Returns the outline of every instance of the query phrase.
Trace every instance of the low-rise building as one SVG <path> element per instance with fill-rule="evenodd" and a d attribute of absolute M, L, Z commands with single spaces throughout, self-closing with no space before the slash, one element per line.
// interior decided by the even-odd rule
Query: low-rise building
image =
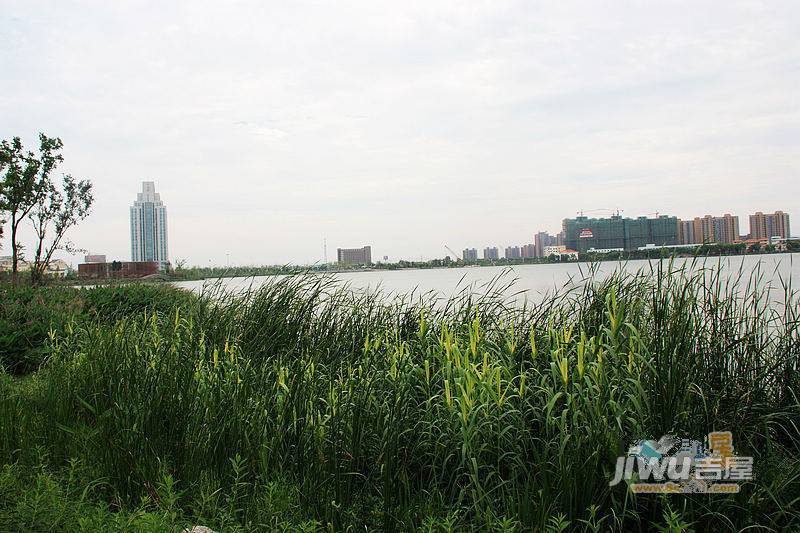
<path fill-rule="evenodd" d="M 60 259 L 51 260 L 44 272 L 45 276 L 58 277 L 64 277 L 68 274 L 71 269 L 69 265 L 64 261 Z"/>
<path fill-rule="evenodd" d="M 45 270 L 43 275 L 54 277 L 63 277 L 67 275 L 71 269 L 70 265 L 61 259 L 52 259 Z M 12 272 L 12 258 L 9 256 L 2 256 L 0 259 L 0 272 Z M 21 259 L 18 262 L 18 272 L 27 272 L 31 270 L 31 263 Z"/>
<path fill-rule="evenodd" d="M 0 256 L 0 272 L 11 272 L 13 267 L 12 266 L 13 262 L 12 260 L 12 256 Z M 18 272 L 26 271 L 30 270 L 30 264 L 22 259 L 18 259 L 17 268 Z"/>
<path fill-rule="evenodd" d="M 566 245 L 550 245 L 548 246 L 544 246 L 543 251 L 543 257 L 549 257 L 552 255 L 560 255 L 566 252 Z"/>
<path fill-rule="evenodd" d="M 601 254 L 617 252 L 625 252 L 624 248 L 609 248 L 601 249 L 591 248 L 587 250 L 587 252 L 592 253 Z"/>
<path fill-rule="evenodd" d="M 113 262 L 95 263 L 83 263 L 78 265 L 78 276 L 85 278 L 97 279 L 118 278 L 139 278 L 156 274 L 160 271 L 160 263 L 155 261 L 111 261 Z"/>

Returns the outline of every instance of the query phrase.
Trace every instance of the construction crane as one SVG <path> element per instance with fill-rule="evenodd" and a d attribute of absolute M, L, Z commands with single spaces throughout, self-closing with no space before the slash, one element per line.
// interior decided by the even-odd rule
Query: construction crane
<path fill-rule="evenodd" d="M 619 216 L 623 211 L 618 208 L 614 209 L 606 208 L 600 208 L 596 209 L 584 210 L 579 210 L 577 213 L 578 216 L 584 216 L 585 213 L 608 213 L 614 216 Z"/>
<path fill-rule="evenodd" d="M 447 245 L 445 244 L 444 246 L 449 253 L 453 254 L 453 259 L 454 261 L 458 261 L 460 259 L 458 254 L 454 251 Z"/>

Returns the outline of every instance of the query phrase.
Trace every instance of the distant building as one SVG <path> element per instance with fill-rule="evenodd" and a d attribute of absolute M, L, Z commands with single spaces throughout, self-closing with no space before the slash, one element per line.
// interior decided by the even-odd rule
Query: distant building
<path fill-rule="evenodd" d="M 731 244 L 739 239 L 739 217 L 726 214 L 721 217 L 715 217 L 714 222 L 714 230 L 715 242 L 727 244 Z"/>
<path fill-rule="evenodd" d="M 517 246 L 510 246 L 505 248 L 505 259 L 518 259 L 522 257 L 521 247 Z"/>
<path fill-rule="evenodd" d="M 697 244 L 695 237 L 694 229 L 694 225 L 693 221 L 678 220 L 678 244 L 685 245 Z"/>
<path fill-rule="evenodd" d="M 61 277 L 66 276 L 70 270 L 70 266 L 64 261 L 60 259 L 52 259 L 48 264 L 44 272 L 44 276 Z M 0 259 L 0 272 L 11 271 L 12 269 L 12 256 L 2 256 Z M 26 272 L 31 270 L 31 263 L 20 259 L 18 261 L 18 272 Z"/>
<path fill-rule="evenodd" d="M 12 271 L 12 256 L 0 256 L 0 272 L 8 272 Z M 30 270 L 30 264 L 22 259 L 18 259 L 17 268 L 19 272 L 26 271 Z"/>
<path fill-rule="evenodd" d="M 534 237 L 534 242 L 536 257 L 545 257 L 544 251 L 545 247 L 550 246 L 556 244 L 556 238 L 552 236 L 546 232 L 538 232 Z"/>
<path fill-rule="evenodd" d="M 549 245 L 544 247 L 542 252 L 544 257 L 549 257 L 552 255 L 560 255 L 566 252 L 566 246 L 562 245 L 557 245 Z"/>
<path fill-rule="evenodd" d="M 678 229 L 678 220 L 676 216 L 662 215 L 654 218 L 650 218 L 640 217 L 636 219 L 641 224 L 649 228 L 648 241 L 644 244 L 653 244 L 657 246 L 671 246 L 679 244 Z M 630 242 L 627 244 L 632 247 L 635 243 Z"/>
<path fill-rule="evenodd" d="M 790 229 L 789 214 L 782 211 L 776 211 L 775 213 L 769 214 L 765 214 L 761 212 L 757 212 L 749 217 L 750 232 L 749 239 L 758 240 L 765 240 L 777 237 L 787 239 L 791 237 Z"/>
<path fill-rule="evenodd" d="M 478 253 L 477 249 L 473 248 L 467 248 L 462 251 L 462 258 L 464 262 L 473 261 L 477 261 L 478 257 Z"/>
<path fill-rule="evenodd" d="M 661 249 L 689 248 L 695 248 L 703 245 L 701 244 L 690 244 L 668 245 L 662 245 L 658 246 L 654 244 L 648 244 L 642 247 L 637 248 L 639 251 L 643 251 Z"/>
<path fill-rule="evenodd" d="M 86 263 L 105 263 L 106 261 L 106 255 L 96 254 L 92 254 L 90 255 L 86 255 L 84 261 Z"/>
<path fill-rule="evenodd" d="M 591 249 L 600 250 L 614 250 L 618 249 L 633 250 L 648 244 L 653 244 L 660 246 L 678 244 L 678 218 L 665 215 L 656 218 L 640 217 L 634 219 L 617 215 L 607 218 L 590 218 L 583 216 L 563 220 L 564 245 L 567 249 L 585 253 Z"/>
<path fill-rule="evenodd" d="M 600 249 L 590 248 L 587 252 L 598 254 L 616 253 L 625 251 L 624 248 L 620 248 Z"/>
<path fill-rule="evenodd" d="M 579 254 L 576 250 L 569 249 L 564 245 L 556 244 L 544 247 L 543 252 L 545 258 L 555 256 L 560 260 L 579 260 Z"/>
<path fill-rule="evenodd" d="M 486 247 L 483 251 L 483 260 L 495 260 L 499 259 L 499 251 L 497 247 Z"/>
<path fill-rule="evenodd" d="M 535 244 L 527 244 L 522 247 L 521 254 L 523 258 L 535 258 L 536 256 Z"/>
<path fill-rule="evenodd" d="M 361 248 L 337 248 L 337 260 L 340 265 L 368 265 L 372 264 L 371 257 L 371 246 L 365 246 Z"/>
<path fill-rule="evenodd" d="M 52 259 L 48 264 L 44 272 L 44 276 L 59 277 L 64 277 L 68 274 L 70 270 L 70 266 L 64 261 L 60 259 Z"/>
<path fill-rule="evenodd" d="M 154 261 L 159 263 L 163 269 L 168 262 L 167 210 L 162 202 L 159 194 L 155 192 L 154 182 L 142 182 L 142 192 L 137 194 L 137 198 L 130 210 L 131 244 L 131 256 L 132 262 L 139 262 Z"/>
<path fill-rule="evenodd" d="M 713 218 L 710 214 L 703 217 L 694 217 L 693 222 L 694 244 L 711 243 L 716 242 L 714 235 L 714 227 Z"/>
<path fill-rule="evenodd" d="M 695 217 L 693 221 L 693 236 L 694 240 L 691 244 L 697 244 L 710 243 L 731 244 L 739 240 L 739 217 L 726 214 L 721 217 L 717 217 L 709 215 L 702 217 Z M 690 244 L 686 241 L 684 244 Z"/>
<path fill-rule="evenodd" d="M 154 261 L 128 262 L 112 261 L 114 262 L 92 263 L 83 263 L 78 265 L 78 276 L 85 278 L 97 279 L 118 278 L 139 278 L 151 275 L 157 274 L 160 270 L 161 265 Z"/>

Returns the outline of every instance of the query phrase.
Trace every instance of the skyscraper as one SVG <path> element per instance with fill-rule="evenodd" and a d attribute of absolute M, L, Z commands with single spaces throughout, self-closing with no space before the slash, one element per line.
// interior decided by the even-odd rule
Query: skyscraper
<path fill-rule="evenodd" d="M 130 210 L 131 242 L 131 261 L 154 261 L 160 263 L 163 268 L 168 261 L 167 217 L 166 209 L 161 200 L 159 194 L 155 192 L 154 182 L 142 182 L 142 192 L 137 194 L 137 198 Z"/>

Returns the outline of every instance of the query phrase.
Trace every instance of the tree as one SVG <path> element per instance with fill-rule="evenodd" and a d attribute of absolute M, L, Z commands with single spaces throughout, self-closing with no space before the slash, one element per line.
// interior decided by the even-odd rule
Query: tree
<path fill-rule="evenodd" d="M 43 195 L 47 194 L 50 174 L 63 159 L 59 152 L 63 145 L 59 138 L 49 138 L 41 132 L 39 136 L 40 146 L 38 156 L 29 151 L 25 152 L 19 137 L 15 137 L 9 142 L 4 140 L 0 145 L 0 171 L 4 172 L 0 189 L 0 211 L 6 212 L 10 218 L 12 261 L 12 276 L 16 279 L 21 248 L 18 239 L 19 225 L 39 203 Z"/>
<path fill-rule="evenodd" d="M 93 201 L 92 184 L 87 180 L 76 181 L 71 175 L 66 175 L 60 188 L 56 187 L 49 179 L 43 186 L 46 191 L 40 197 L 36 206 L 29 216 L 37 238 L 37 242 L 34 260 L 31 269 L 31 281 L 34 286 L 41 283 L 55 251 L 64 250 L 71 253 L 77 251 L 70 242 L 65 240 L 66 232 L 88 216 Z"/>
<path fill-rule="evenodd" d="M 5 210 L 4 203 L 4 179 L 0 179 L 0 250 L 2 247 L 2 240 L 5 222 L 4 211 Z M 0 176 L 2 176 L 9 162 L 9 155 L 5 150 L 3 145 L 0 145 Z"/>

